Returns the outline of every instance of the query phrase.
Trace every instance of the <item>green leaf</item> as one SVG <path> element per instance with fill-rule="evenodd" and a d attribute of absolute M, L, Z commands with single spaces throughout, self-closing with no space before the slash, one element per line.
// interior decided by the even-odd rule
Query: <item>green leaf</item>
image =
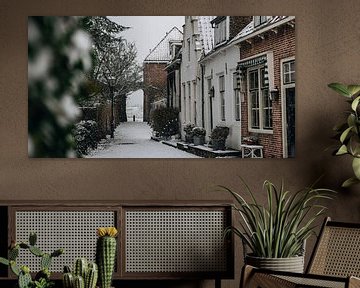
<path fill-rule="evenodd" d="M 360 180 L 355 177 L 352 177 L 343 182 L 342 187 L 347 188 L 353 185 L 358 184 L 360 183 Z"/>
<path fill-rule="evenodd" d="M 332 83 L 327 86 L 332 89 L 338 93 L 339 94 L 346 97 L 350 98 L 351 96 L 350 92 L 349 91 L 347 85 L 346 85 L 339 83 Z"/>
<path fill-rule="evenodd" d="M 357 111 L 356 110 L 359 104 L 360 98 L 360 96 L 356 97 L 352 102 L 351 107 L 353 111 Z"/>
<path fill-rule="evenodd" d="M 360 180 L 360 158 L 355 157 L 353 160 L 352 165 L 353 170 L 356 177 L 356 178 Z"/>
<path fill-rule="evenodd" d="M 347 149 L 346 145 L 342 145 L 338 150 L 336 153 L 336 155 L 343 155 L 348 153 L 348 149 Z"/>
<path fill-rule="evenodd" d="M 359 92 L 360 94 L 360 85 L 348 85 L 347 87 L 348 93 L 349 91 L 350 96 L 354 96 L 358 94 Z"/>
<path fill-rule="evenodd" d="M 5 265 L 9 265 L 9 260 L 5 258 L 1 257 L 0 258 L 0 263 Z"/>
<path fill-rule="evenodd" d="M 349 127 L 354 126 L 355 126 L 356 122 L 356 116 L 352 113 L 350 113 L 347 119 L 347 123 Z"/>
<path fill-rule="evenodd" d="M 340 139 L 341 143 L 345 143 L 344 142 L 346 139 L 349 133 L 352 129 L 352 127 L 349 127 L 341 134 Z"/>
<path fill-rule="evenodd" d="M 358 135 L 355 134 L 351 136 L 349 142 L 347 146 L 348 148 L 348 150 L 352 156 L 356 157 L 360 157 L 360 139 Z"/>

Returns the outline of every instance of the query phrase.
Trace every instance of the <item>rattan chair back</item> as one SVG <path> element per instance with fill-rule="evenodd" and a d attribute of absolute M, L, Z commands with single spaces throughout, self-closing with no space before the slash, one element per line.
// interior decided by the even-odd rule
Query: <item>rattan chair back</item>
<path fill-rule="evenodd" d="M 323 225 L 321 233 L 308 266 L 307 273 L 320 275 L 337 276 L 341 276 L 345 277 L 352 276 L 360 277 L 360 224 L 333 222 L 328 218 Z"/>

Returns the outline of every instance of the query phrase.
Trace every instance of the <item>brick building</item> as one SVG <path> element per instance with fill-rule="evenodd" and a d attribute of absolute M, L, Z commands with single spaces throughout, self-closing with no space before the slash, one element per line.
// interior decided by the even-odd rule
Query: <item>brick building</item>
<path fill-rule="evenodd" d="M 167 89 L 167 74 L 166 67 L 171 58 L 171 53 L 170 48 L 173 43 L 182 43 L 182 33 L 174 26 L 155 47 L 151 50 L 149 54 L 145 59 L 143 63 L 144 90 L 143 121 L 149 121 L 150 113 L 153 108 L 158 105 L 166 105 Z"/>
<path fill-rule="evenodd" d="M 238 88 L 240 89 L 241 101 L 241 136 L 256 136 L 259 140 L 259 144 L 263 146 L 264 157 L 271 158 L 286 158 L 295 156 L 295 16 L 254 16 L 252 20 L 237 36 L 240 47 L 240 60 L 237 67 L 239 78 Z"/>

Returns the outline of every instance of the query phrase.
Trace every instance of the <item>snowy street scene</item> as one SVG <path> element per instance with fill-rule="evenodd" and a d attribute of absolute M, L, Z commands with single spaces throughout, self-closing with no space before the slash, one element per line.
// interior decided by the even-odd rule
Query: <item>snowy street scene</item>
<path fill-rule="evenodd" d="M 199 157 L 194 155 L 164 144 L 160 142 L 152 140 L 151 137 L 152 132 L 150 126 L 144 122 L 125 122 L 117 127 L 114 134 L 114 139 L 109 138 L 100 142 L 97 149 L 92 151 L 86 158 L 197 158 Z"/>
<path fill-rule="evenodd" d="M 79 158 L 295 158 L 295 16 L 89 16 L 79 17 L 41 16 L 28 18 L 28 92 L 29 98 L 28 157 Z"/>

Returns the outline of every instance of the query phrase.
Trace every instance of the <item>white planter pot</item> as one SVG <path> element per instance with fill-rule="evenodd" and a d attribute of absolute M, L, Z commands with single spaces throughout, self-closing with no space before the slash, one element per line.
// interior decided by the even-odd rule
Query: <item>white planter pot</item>
<path fill-rule="evenodd" d="M 252 266 L 264 269 L 267 269 L 277 271 L 295 272 L 299 273 L 303 273 L 304 271 L 304 256 L 298 256 L 286 258 L 269 258 L 255 257 L 250 255 L 246 255 L 245 259 L 245 263 Z"/>

